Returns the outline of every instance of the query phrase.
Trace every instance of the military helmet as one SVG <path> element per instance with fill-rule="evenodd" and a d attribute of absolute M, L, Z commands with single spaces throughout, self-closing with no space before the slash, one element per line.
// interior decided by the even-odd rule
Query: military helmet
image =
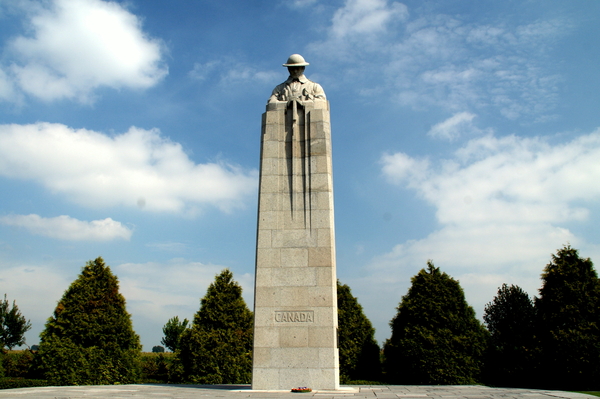
<path fill-rule="evenodd" d="M 309 64 L 301 55 L 297 54 L 293 54 L 288 58 L 287 63 L 283 64 L 284 67 L 295 67 L 308 66 Z"/>

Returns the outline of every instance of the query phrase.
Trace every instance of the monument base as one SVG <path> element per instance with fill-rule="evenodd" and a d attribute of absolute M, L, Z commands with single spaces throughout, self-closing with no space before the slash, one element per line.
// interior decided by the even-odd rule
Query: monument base
<path fill-rule="evenodd" d="M 317 390 L 313 389 L 310 391 L 314 394 L 329 394 L 333 395 L 340 394 L 351 394 L 360 393 L 360 387 L 345 386 L 341 386 L 335 390 L 321 389 Z M 248 389 L 231 389 L 230 392 L 256 393 L 286 393 L 291 392 L 291 389 L 281 390 L 263 390 L 253 389 L 249 386 Z"/>

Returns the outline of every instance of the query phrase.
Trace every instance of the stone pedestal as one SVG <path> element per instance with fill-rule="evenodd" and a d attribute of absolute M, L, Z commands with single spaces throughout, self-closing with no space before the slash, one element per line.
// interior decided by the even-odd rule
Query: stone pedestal
<path fill-rule="evenodd" d="M 329 104 L 326 100 L 304 101 L 294 100 L 268 103 L 262 122 L 262 132 L 254 310 L 255 314 L 252 388 L 260 390 L 285 390 L 305 386 L 314 389 L 339 389 L 339 362 L 337 344 L 337 306 L 331 144 Z"/>

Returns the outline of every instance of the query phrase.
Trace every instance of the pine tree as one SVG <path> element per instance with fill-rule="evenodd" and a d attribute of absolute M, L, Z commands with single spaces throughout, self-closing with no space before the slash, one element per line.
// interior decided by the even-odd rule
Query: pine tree
<path fill-rule="evenodd" d="M 587 390 L 600 388 L 600 282 L 591 260 L 580 258 L 577 250 L 567 245 L 552 255 L 551 261 L 546 267 L 542 275 L 543 286 L 539 291 L 540 296 L 534 300 L 538 316 L 536 327 L 540 356 L 540 383 L 552 388 Z"/>
<path fill-rule="evenodd" d="M 459 283 L 428 261 L 427 270 L 423 269 L 411 280 L 412 284 L 408 292 L 402 299 L 397 309 L 397 315 L 391 320 L 392 336 L 386 342 L 384 348 L 384 369 L 390 382 L 404 384 L 473 384 L 479 379 L 482 363 L 482 359 L 487 343 L 487 332 L 481 323 L 476 319 L 474 310 L 467 303 Z"/>
<path fill-rule="evenodd" d="M 209 287 L 206 294 L 201 300 L 201 307 L 194 317 L 192 326 L 184 331 L 179 342 L 179 348 L 176 353 L 177 359 L 181 366 L 182 379 L 189 382 L 207 384 L 224 384 L 249 383 L 251 379 L 252 358 L 253 316 L 242 297 L 242 287 L 233 280 L 233 274 L 226 268 L 216 277 L 214 282 Z"/>
<path fill-rule="evenodd" d="M 21 313 L 15 302 L 17 301 L 13 301 L 12 308 L 9 309 L 9 303 L 5 293 L 4 300 L 0 300 L 0 352 L 5 350 L 6 347 L 10 351 L 13 347 L 25 344 L 26 341 L 24 335 L 27 331 L 31 329 L 31 324 Z"/>
<path fill-rule="evenodd" d="M 365 380 L 376 381 L 380 379 L 381 375 L 380 350 L 374 338 L 375 330 L 368 318 L 364 315 L 362 307 L 352 294 L 349 286 L 340 284 L 338 279 L 337 286 L 338 323 L 340 378 L 342 382 L 353 380 Z"/>
<path fill-rule="evenodd" d="M 160 342 L 173 352 L 177 350 L 180 338 L 182 334 L 185 330 L 188 324 L 188 319 L 184 319 L 180 323 L 178 316 L 175 316 L 167 321 L 163 329 L 164 338 Z"/>
<path fill-rule="evenodd" d="M 534 354 L 534 333 L 535 311 L 533 303 L 528 294 L 519 287 L 514 285 L 509 286 L 503 283 L 493 301 L 486 304 L 483 318 L 490 334 L 490 343 L 486 357 L 485 376 L 485 381 L 491 385 L 519 387 L 530 386 L 534 377 L 532 373 Z"/>
<path fill-rule="evenodd" d="M 101 257 L 88 262 L 78 277 L 64 293 L 53 314 L 48 320 L 42 333 L 39 349 L 39 359 L 46 378 L 54 385 L 77 385 L 127 383 L 136 382 L 139 372 L 139 359 L 141 348 L 139 337 L 133 330 L 130 315 L 126 310 L 124 297 L 120 294 L 118 281 Z"/>

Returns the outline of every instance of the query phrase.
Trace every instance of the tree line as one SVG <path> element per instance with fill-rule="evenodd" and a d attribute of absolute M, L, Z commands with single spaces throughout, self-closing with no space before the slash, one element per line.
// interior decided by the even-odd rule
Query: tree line
<path fill-rule="evenodd" d="M 589 257 L 582 260 L 577 250 L 567 245 L 552 255 L 541 276 L 542 286 L 534 300 L 518 286 L 503 284 L 492 301 L 485 306 L 483 318 L 484 324 L 478 321 L 473 310 L 467 303 L 460 283 L 430 263 L 413 278 L 411 287 L 398 306 L 396 315 L 391 322 L 392 334 L 383 347 L 383 363 L 387 381 L 400 384 L 466 384 L 483 383 L 494 386 L 529 387 L 575 390 L 596 390 L 600 388 L 600 281 Z"/>
<path fill-rule="evenodd" d="M 543 286 L 532 300 L 519 286 L 503 284 L 492 301 L 485 306 L 483 322 L 478 320 L 473 309 L 467 302 L 459 282 L 430 262 L 411 279 L 411 287 L 402 298 L 390 323 L 392 334 L 380 349 L 374 337 L 375 331 L 349 286 L 337 282 L 340 377 L 342 383 L 384 383 L 413 385 L 482 383 L 494 386 L 530 387 L 587 390 L 598 389 L 600 384 L 600 281 L 590 259 L 580 257 L 577 250 L 567 245 L 552 255 L 541 276 Z M 135 333 L 115 276 L 100 257 L 87 263 L 78 277 L 65 292 L 45 326 L 38 349 L 31 357 L 31 369 L 51 385 L 109 384 L 138 382 L 146 369 L 155 367 L 163 381 L 208 384 L 249 383 L 251 379 L 253 316 L 242 298 L 242 289 L 227 268 L 218 274 L 200 302 L 200 308 L 191 322 L 173 316 L 163 327 L 164 338 L 161 342 L 174 354 L 158 353 L 150 367 L 147 359 L 142 362 L 139 336 Z M 0 302 L 0 342 L 3 352 L 24 343 L 23 334 L 31 327 L 14 304 L 11 309 L 6 298 Z"/>

